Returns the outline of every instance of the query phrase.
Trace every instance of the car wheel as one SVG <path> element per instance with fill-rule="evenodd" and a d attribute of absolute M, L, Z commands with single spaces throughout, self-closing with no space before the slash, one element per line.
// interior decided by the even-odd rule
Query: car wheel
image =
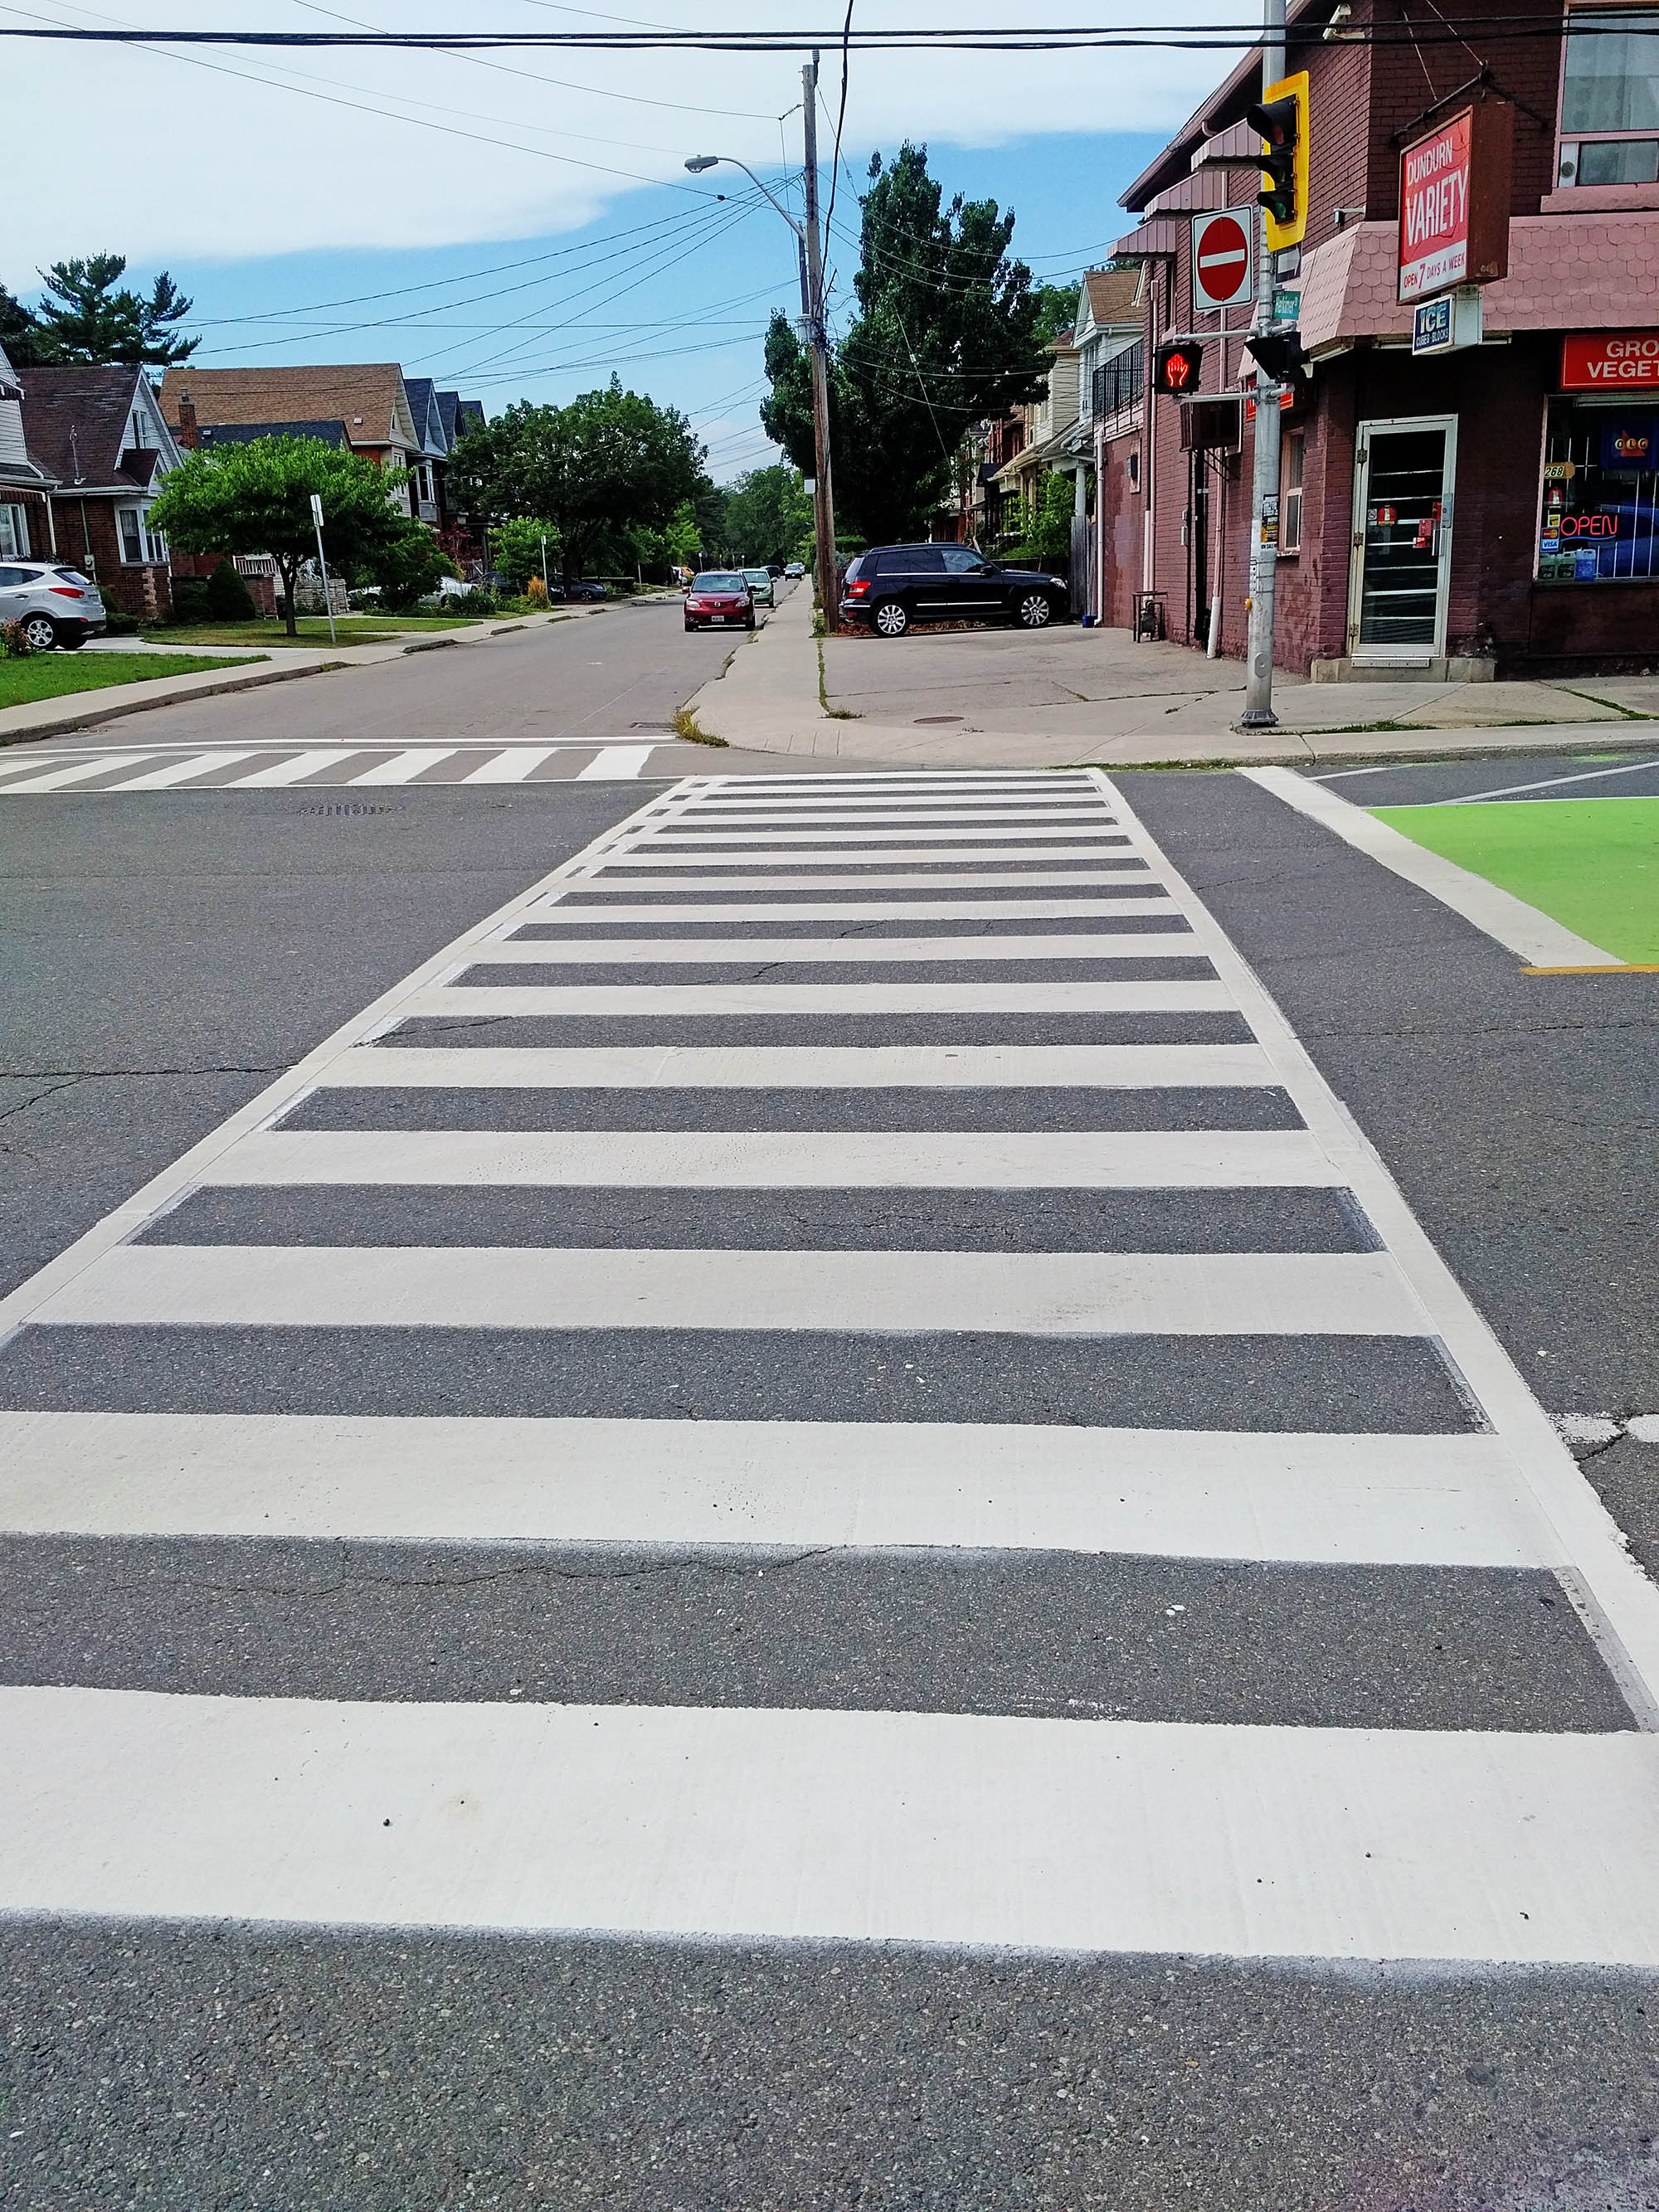
<path fill-rule="evenodd" d="M 895 599 L 886 599 L 878 602 L 872 611 L 872 621 L 877 634 L 886 638 L 903 637 L 911 625 L 908 611 L 901 600 Z"/>
<path fill-rule="evenodd" d="M 1022 597 L 1016 606 L 1017 618 L 1021 626 L 1029 629 L 1046 627 L 1053 618 L 1053 605 L 1048 595 L 1041 592 L 1030 592 Z"/>
<path fill-rule="evenodd" d="M 32 652 L 48 652 L 58 642 L 58 627 L 49 616 L 37 613 L 24 617 L 21 625 L 25 641 Z"/>

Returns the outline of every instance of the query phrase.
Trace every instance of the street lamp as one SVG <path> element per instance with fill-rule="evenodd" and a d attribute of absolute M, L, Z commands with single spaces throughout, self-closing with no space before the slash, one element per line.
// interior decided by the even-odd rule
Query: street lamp
<path fill-rule="evenodd" d="M 805 148 L 805 224 L 799 223 L 748 165 L 735 157 L 702 153 L 685 161 L 685 170 L 699 175 L 723 162 L 743 171 L 793 232 L 798 244 L 803 321 L 810 347 L 815 457 L 814 486 L 815 531 L 819 599 L 827 631 L 838 624 L 839 609 L 832 604 L 838 590 L 830 468 L 826 343 L 823 308 L 823 283 L 817 219 L 817 177 L 816 155 L 817 54 L 803 71 Z"/>

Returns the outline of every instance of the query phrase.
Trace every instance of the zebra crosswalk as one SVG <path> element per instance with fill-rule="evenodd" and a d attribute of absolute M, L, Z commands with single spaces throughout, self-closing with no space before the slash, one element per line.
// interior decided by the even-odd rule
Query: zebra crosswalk
<path fill-rule="evenodd" d="M 612 781 L 675 775 L 695 749 L 670 739 L 618 738 L 549 744 L 462 743 L 448 746 L 314 745 L 73 747 L 60 742 L 0 753 L 0 796 L 53 793 L 102 793 L 395 787 L 459 784 L 490 786 L 565 780 Z"/>
<path fill-rule="evenodd" d="M 1658 1595 L 1359 1132 L 1239 956 L 1104 775 L 687 777 L 414 972 L 0 1305 L 0 1521 L 19 1586 L 44 1592 L 0 1668 L 0 1912 L 111 1927 L 218 1923 L 657 1945 L 834 1946 L 850 1992 L 892 1946 L 923 1947 L 924 1977 L 979 1956 L 1458 1969 L 1659 1969 Z M 1110 2130 L 1086 2145 L 1077 2203 L 1116 2201 Z M 921 2005 L 911 2039 L 948 2032 Z"/>

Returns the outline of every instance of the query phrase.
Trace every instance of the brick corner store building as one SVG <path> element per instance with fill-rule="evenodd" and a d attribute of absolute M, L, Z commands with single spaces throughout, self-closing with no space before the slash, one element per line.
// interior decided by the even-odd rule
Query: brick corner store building
<path fill-rule="evenodd" d="M 1410 670 L 1449 677 L 1607 672 L 1659 665 L 1659 4 L 1586 13 L 1578 31 L 1515 9 L 1455 15 L 1456 44 L 1434 10 L 1409 0 L 1315 0 L 1290 12 L 1285 69 L 1310 73 L 1310 193 L 1299 270 L 1279 279 L 1300 289 L 1299 334 L 1312 369 L 1284 416 L 1275 661 L 1283 669 L 1333 678 Z M 1131 628 L 1141 594 L 1158 594 L 1153 619 L 1171 639 L 1204 645 L 1217 596 L 1220 650 L 1243 653 L 1253 408 L 1194 410 L 1142 386 L 1127 406 L 1092 415 L 1098 620 Z M 1398 301 L 1401 149 L 1464 111 L 1501 102 L 1510 142 L 1507 275 L 1483 287 L 1484 342 L 1437 356 L 1412 353 L 1413 307 Z M 1249 307 L 1197 312 L 1193 294 L 1193 216 L 1253 203 L 1256 173 L 1192 166 L 1194 154 L 1223 132 L 1219 152 L 1257 148 L 1242 118 L 1260 90 L 1260 61 L 1250 53 L 1122 198 L 1141 222 L 1114 251 L 1139 266 L 1145 361 L 1169 333 L 1202 335 L 1201 393 L 1243 392 L 1254 380 L 1242 357 Z M 1369 27 L 1399 43 L 1361 44 L 1351 33 Z"/>

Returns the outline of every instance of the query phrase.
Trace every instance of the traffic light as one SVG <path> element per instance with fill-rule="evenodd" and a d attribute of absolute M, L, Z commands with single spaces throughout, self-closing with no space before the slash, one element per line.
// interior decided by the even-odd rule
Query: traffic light
<path fill-rule="evenodd" d="M 1153 390 L 1160 393 L 1179 397 L 1196 391 L 1199 386 L 1203 348 L 1192 341 L 1174 341 L 1159 345 L 1154 356 Z"/>
<path fill-rule="evenodd" d="M 1294 330 L 1252 333 L 1245 341 L 1245 348 L 1274 384 L 1289 387 L 1307 372 L 1301 337 Z"/>
<path fill-rule="evenodd" d="M 1282 79 L 1265 90 L 1262 100 L 1247 110 L 1246 122 L 1261 136 L 1264 143 L 1263 181 L 1266 188 L 1258 196 L 1258 203 L 1265 210 L 1266 243 L 1274 250 L 1300 244 L 1305 230 L 1309 184 L 1309 78 L 1306 71 Z"/>

